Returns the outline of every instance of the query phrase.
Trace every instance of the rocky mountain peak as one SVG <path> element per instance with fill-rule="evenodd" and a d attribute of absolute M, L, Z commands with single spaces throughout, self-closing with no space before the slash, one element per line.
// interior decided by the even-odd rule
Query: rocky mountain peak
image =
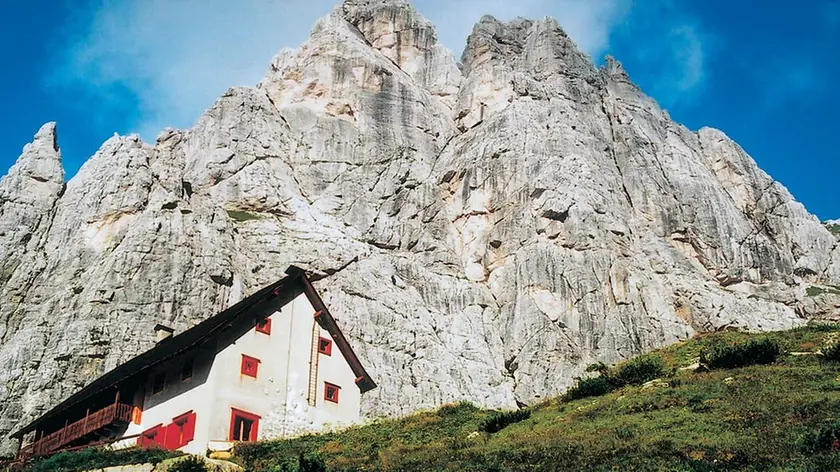
<path fill-rule="evenodd" d="M 64 173 L 61 161 L 61 154 L 58 146 L 56 128 L 56 123 L 52 122 L 43 125 L 35 135 L 32 142 L 25 146 L 20 157 L 10 170 L 7 179 L 18 174 L 20 178 L 25 177 L 43 183 L 49 183 L 61 186 L 64 182 Z"/>
<path fill-rule="evenodd" d="M 48 122 L 41 127 L 34 137 L 34 141 L 37 143 L 43 143 L 48 146 L 51 145 L 54 151 L 58 152 L 59 148 L 57 139 L 56 124 L 55 122 Z"/>

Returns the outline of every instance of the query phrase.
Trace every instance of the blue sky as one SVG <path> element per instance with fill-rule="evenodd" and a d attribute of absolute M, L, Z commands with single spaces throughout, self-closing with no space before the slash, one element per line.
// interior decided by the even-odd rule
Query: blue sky
<path fill-rule="evenodd" d="M 675 119 L 695 130 L 705 125 L 720 128 L 742 145 L 770 175 L 785 184 L 806 207 L 823 219 L 840 218 L 840 198 L 835 184 L 840 180 L 840 152 L 833 139 L 840 133 L 840 87 L 833 85 L 840 72 L 840 0 L 806 0 L 802 2 L 706 0 L 414 0 L 415 6 L 438 26 L 440 38 L 459 56 L 473 23 L 485 12 L 504 19 L 516 16 L 558 18 L 577 43 L 599 62 L 609 53 L 621 60 L 634 81 L 663 105 Z M 151 142 L 165 126 L 188 127 L 229 85 L 253 85 L 262 77 L 273 55 L 283 47 L 295 47 L 304 41 L 316 19 L 329 11 L 339 0 L 30 0 L 1 2 L 0 13 L 0 87 L 5 91 L 0 123 L 0 174 L 13 164 L 23 146 L 44 122 L 57 120 L 65 166 L 70 176 L 110 135 L 136 132 Z"/>

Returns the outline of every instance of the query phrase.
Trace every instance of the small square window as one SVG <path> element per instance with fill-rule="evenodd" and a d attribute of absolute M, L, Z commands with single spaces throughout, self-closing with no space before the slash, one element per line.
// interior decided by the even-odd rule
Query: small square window
<path fill-rule="evenodd" d="M 256 325 L 256 331 L 269 335 L 270 335 L 271 331 L 271 318 L 267 318 L 258 321 Z"/>
<path fill-rule="evenodd" d="M 191 379 L 193 375 L 193 360 L 191 359 L 184 362 L 181 369 L 181 381 L 185 381 Z"/>
<path fill-rule="evenodd" d="M 241 374 L 256 378 L 258 373 L 258 367 L 260 360 L 243 354 L 242 357 L 241 370 Z"/>
<path fill-rule="evenodd" d="M 324 399 L 334 403 L 338 403 L 339 399 L 339 395 L 340 387 L 334 384 L 329 383 L 325 381 Z"/>
<path fill-rule="evenodd" d="M 156 394 L 162 392 L 165 387 L 165 373 L 160 373 L 155 375 L 153 379 L 152 388 L 152 394 Z"/>
<path fill-rule="evenodd" d="M 318 352 L 325 355 L 331 356 L 332 342 L 330 339 L 319 337 L 318 344 Z"/>

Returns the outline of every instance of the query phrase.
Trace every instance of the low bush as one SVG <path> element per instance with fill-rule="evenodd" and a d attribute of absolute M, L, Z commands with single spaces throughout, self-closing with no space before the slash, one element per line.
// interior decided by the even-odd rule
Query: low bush
<path fill-rule="evenodd" d="M 835 421 L 830 423 L 824 424 L 814 431 L 810 431 L 804 434 L 802 440 L 802 451 L 809 454 L 815 454 L 827 452 L 836 452 L 840 451 L 840 422 Z"/>
<path fill-rule="evenodd" d="M 598 376 L 598 377 L 578 379 L 576 384 L 566 392 L 563 398 L 568 401 L 584 398 L 600 396 L 610 392 L 613 388 L 613 386 L 605 376 Z"/>
<path fill-rule="evenodd" d="M 169 465 L 166 472 L 208 472 L 205 461 L 195 456 L 190 456 L 183 460 L 180 460 Z"/>
<path fill-rule="evenodd" d="M 821 350 L 823 359 L 831 361 L 840 362 L 840 342 L 836 342 L 826 347 Z"/>
<path fill-rule="evenodd" d="M 531 411 L 527 409 L 520 410 L 503 412 L 498 412 L 494 413 L 480 423 L 480 429 L 485 432 L 492 434 L 497 432 L 512 424 L 528 419 L 531 415 Z"/>
<path fill-rule="evenodd" d="M 615 373 L 611 374 L 609 379 L 614 386 L 619 387 L 626 385 L 640 385 L 652 380 L 662 377 L 665 373 L 665 368 L 661 357 L 650 355 L 633 359 L 620 366 Z"/>
<path fill-rule="evenodd" d="M 751 365 L 761 365 L 773 363 L 781 353 L 781 347 L 777 341 L 767 338 L 763 338 L 736 344 L 717 343 L 707 349 L 701 350 L 700 363 L 710 369 L 724 369 L 741 367 Z"/>
<path fill-rule="evenodd" d="M 299 455 L 298 468 L 296 472 L 326 472 L 326 467 L 324 459 L 318 454 L 311 454 L 305 455 L 302 453 Z"/>
<path fill-rule="evenodd" d="M 442 417 L 449 416 L 455 416 L 467 413 L 471 413 L 476 411 L 479 409 L 475 405 L 467 401 L 462 401 L 455 404 L 450 404 L 441 406 L 438 411 L 437 414 Z"/>

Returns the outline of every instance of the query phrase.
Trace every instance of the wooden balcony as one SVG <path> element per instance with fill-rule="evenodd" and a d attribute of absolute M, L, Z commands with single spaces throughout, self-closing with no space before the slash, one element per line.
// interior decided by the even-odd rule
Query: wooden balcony
<path fill-rule="evenodd" d="M 51 434 L 38 439 L 34 442 L 21 448 L 18 457 L 27 458 L 48 455 L 59 451 L 76 441 L 86 437 L 93 439 L 97 436 L 101 437 L 109 435 L 114 432 L 116 427 L 123 426 L 131 421 L 132 406 L 119 403 L 114 403 L 104 408 L 89 414 L 85 418 L 70 424 Z"/>

